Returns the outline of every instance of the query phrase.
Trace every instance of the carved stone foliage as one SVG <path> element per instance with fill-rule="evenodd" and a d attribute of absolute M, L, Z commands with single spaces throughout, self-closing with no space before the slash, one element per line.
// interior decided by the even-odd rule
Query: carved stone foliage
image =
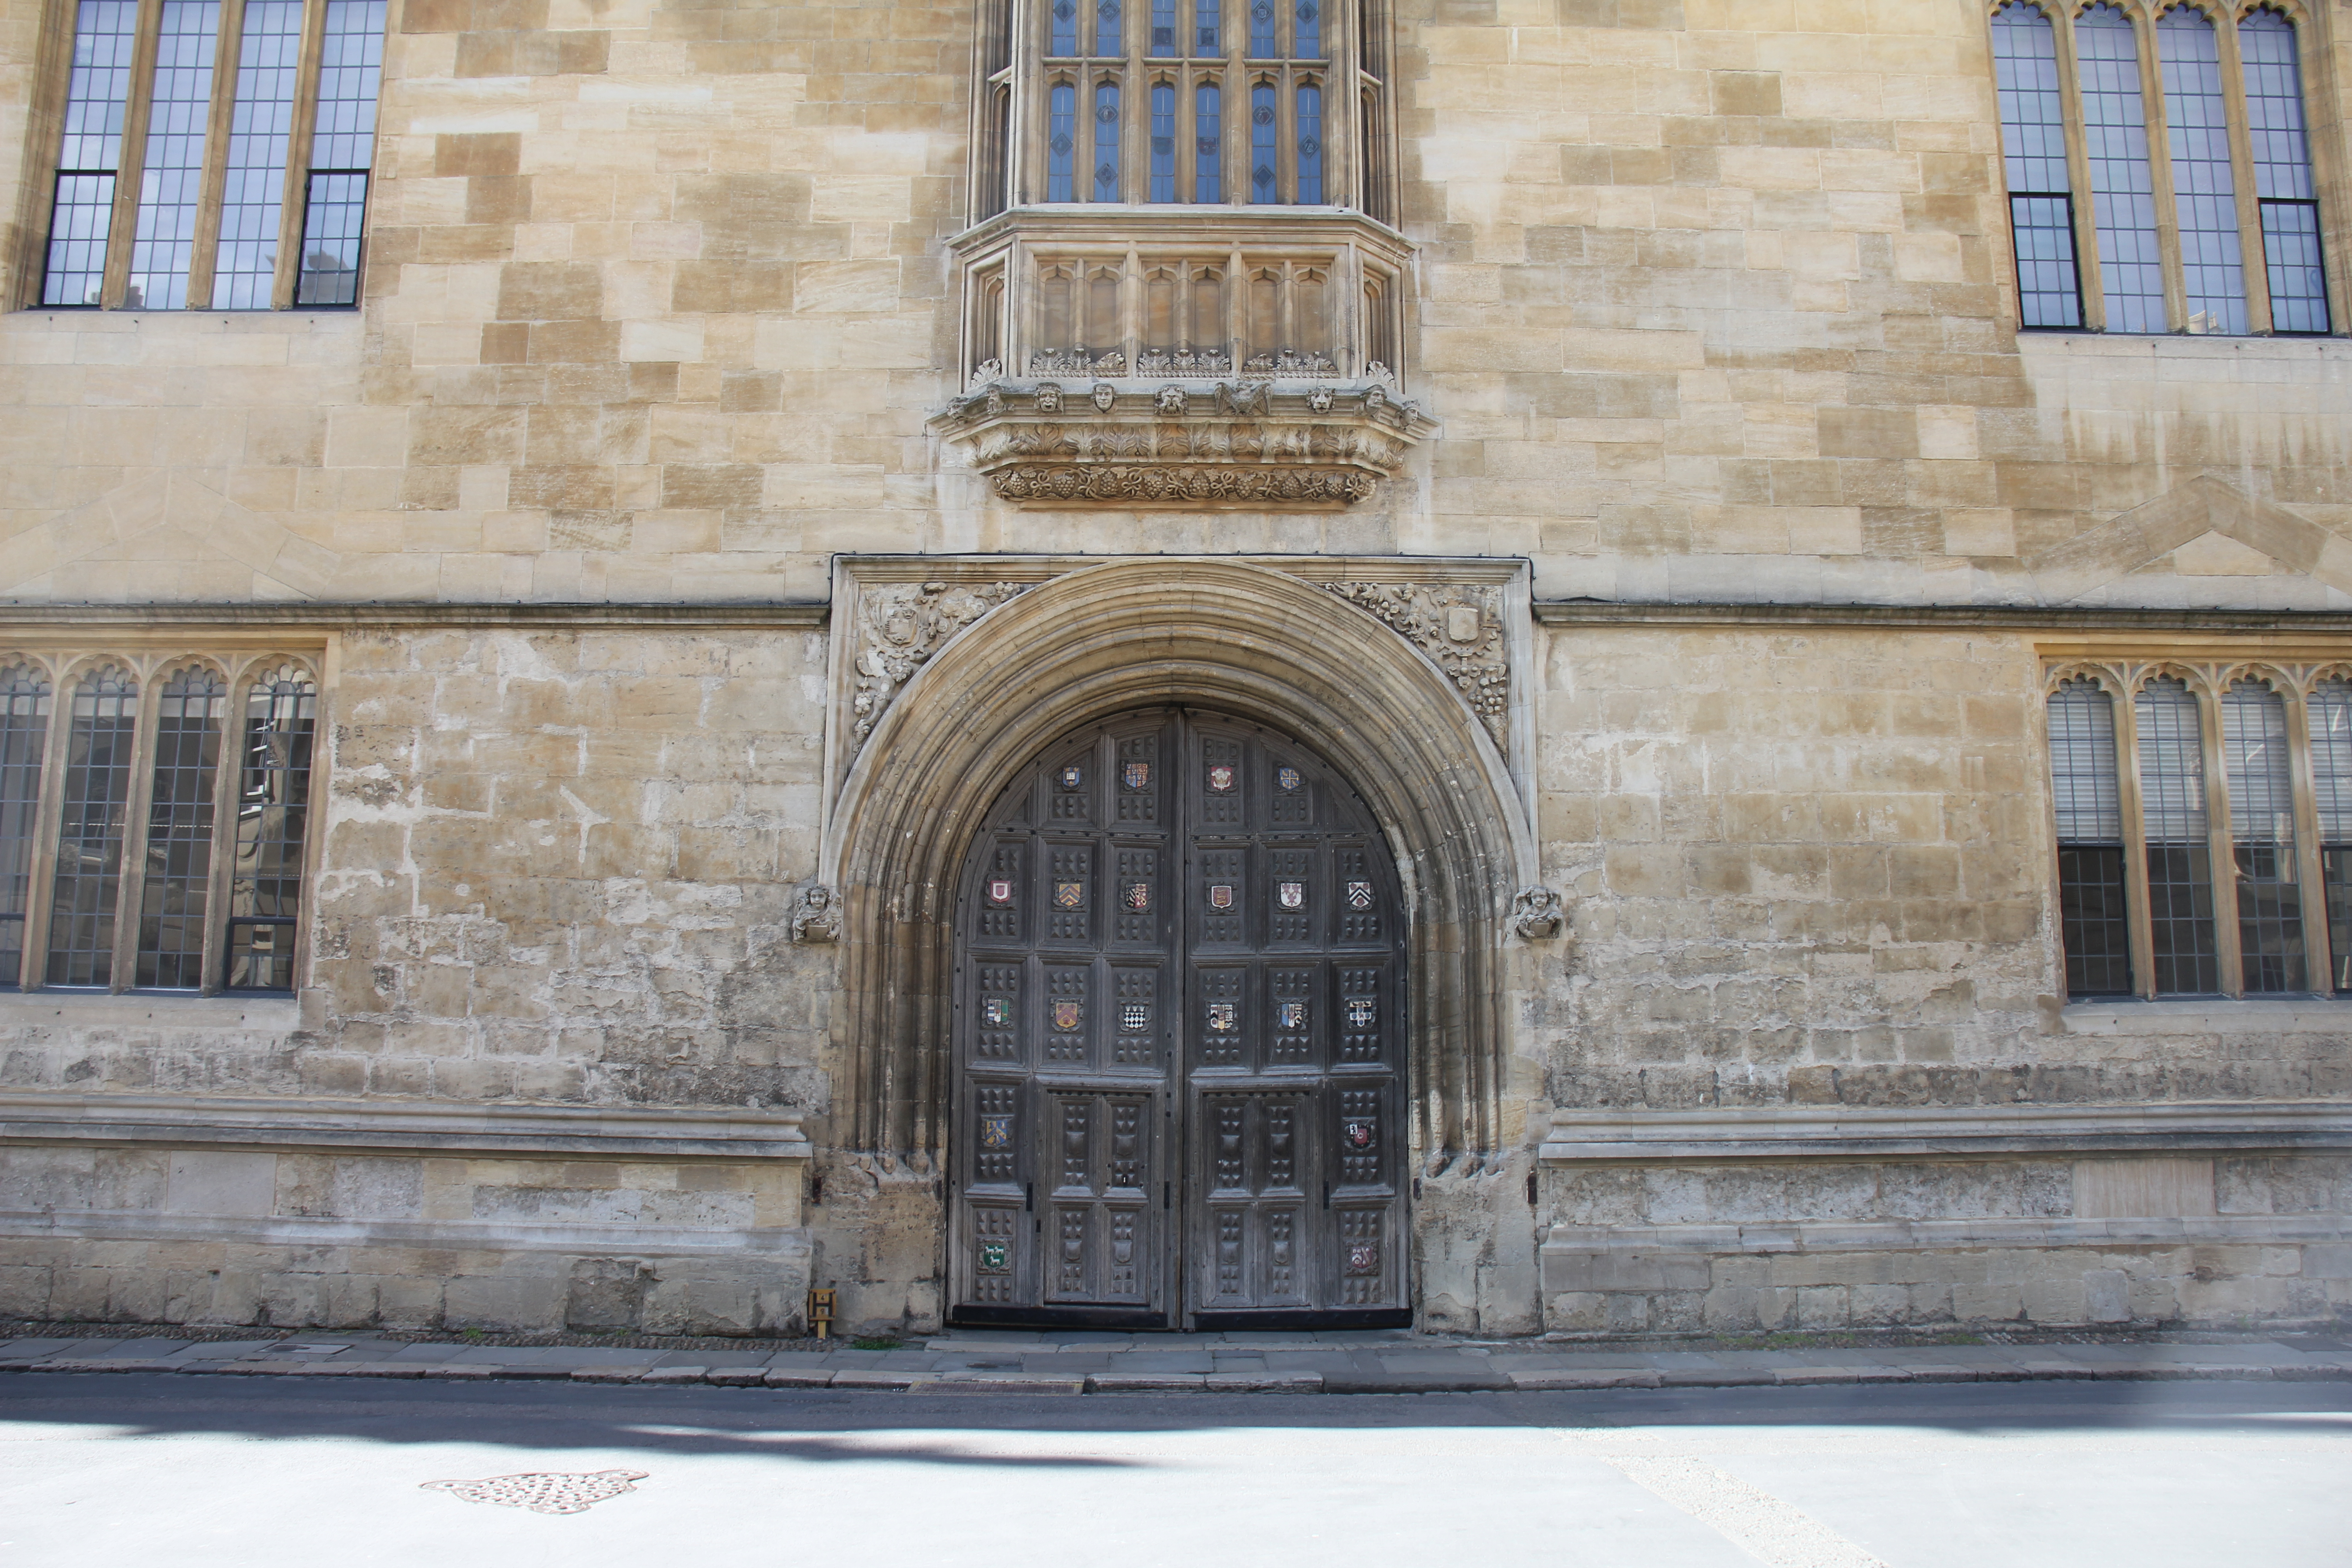
<path fill-rule="evenodd" d="M 1489 584 L 1425 584 L 1333 581 L 1323 584 L 1328 591 L 1358 605 L 1391 626 L 1438 667 L 1454 684 L 1500 746 L 1507 747 L 1509 679 L 1500 587 Z"/>
<path fill-rule="evenodd" d="M 853 750 L 863 745 L 897 692 L 926 659 L 956 633 L 1031 586 L 1018 583 L 961 584 L 933 583 L 877 585 L 861 593 L 857 615 L 856 689 L 853 701 Z"/>
<path fill-rule="evenodd" d="M 1399 472 L 1410 449 L 1436 428 L 1416 405 L 1396 399 L 1384 384 L 1313 384 L 1253 380 L 1195 387 L 1096 382 L 1083 401 L 1059 383 L 994 383 L 959 400 L 932 421 L 942 434 L 968 444 L 975 464 L 1002 498 L 1028 504 L 1342 505 L 1369 497 L 1378 480 Z"/>

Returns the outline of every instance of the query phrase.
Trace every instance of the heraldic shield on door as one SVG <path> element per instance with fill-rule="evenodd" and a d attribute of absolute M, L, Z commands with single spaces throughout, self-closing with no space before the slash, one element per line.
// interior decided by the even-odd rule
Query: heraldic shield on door
<path fill-rule="evenodd" d="M 950 1321 L 1146 1327 L 1383 1326 L 1408 1323 L 1400 1082 L 1403 1060 L 1404 911 L 1394 867 L 1370 814 L 1344 780 L 1288 738 L 1248 723 L 1163 710 L 1130 716 L 1066 738 L 1030 766 L 999 799 L 974 844 L 961 889 L 954 1044 L 956 1104 Z"/>

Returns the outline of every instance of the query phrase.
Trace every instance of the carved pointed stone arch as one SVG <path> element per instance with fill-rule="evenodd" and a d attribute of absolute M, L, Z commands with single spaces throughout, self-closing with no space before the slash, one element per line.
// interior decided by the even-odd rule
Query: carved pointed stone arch
<path fill-rule="evenodd" d="M 1409 945 L 1414 1150 L 1426 1161 L 1497 1151 L 1517 1131 L 1504 1124 L 1509 1058 L 1505 921 L 1517 889 L 1536 880 L 1537 855 L 1502 755 L 1450 679 L 1373 616 L 1299 577 L 1240 563 L 1143 561 L 1084 567 L 1025 592 L 957 637 L 909 681 L 856 759 L 829 826 L 821 876 L 843 890 L 843 1011 L 838 1026 L 847 1077 L 836 1089 L 836 1141 L 885 1162 L 936 1170 L 945 1131 L 954 885 L 972 832 L 1013 773 L 1059 734 L 1120 711 L 1172 704 L 1207 707 L 1281 728 L 1313 748 L 1350 780 L 1374 812 L 1397 859 L 1413 923 Z"/>

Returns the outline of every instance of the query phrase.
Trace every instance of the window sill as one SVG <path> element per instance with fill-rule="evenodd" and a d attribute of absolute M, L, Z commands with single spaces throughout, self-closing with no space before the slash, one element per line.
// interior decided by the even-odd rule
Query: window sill
<path fill-rule="evenodd" d="M 0 1030 L 60 1025 L 74 1026 L 132 1026 L 156 1025 L 182 1027 L 238 1027 L 290 1030 L 299 1026 L 299 1003 L 292 994 L 175 995 L 151 993 L 119 994 L 45 990 L 0 993 Z"/>
<path fill-rule="evenodd" d="M 2017 335 L 2020 354 L 2028 357 L 2104 357 L 2176 360 L 2202 363 L 2233 357 L 2270 360 L 2304 360 L 2331 353 L 2352 352 L 2352 340 L 2333 334 L 2249 336 L 2109 333 L 2075 329 L 2021 329 Z"/>
<path fill-rule="evenodd" d="M 2084 1035 L 2183 1036 L 2224 1033 L 2352 1033 L 2352 998 L 2334 999 L 2309 995 L 2241 999 L 2211 998 L 2074 1002 L 2064 1005 L 2059 1015 L 2063 1033 Z"/>

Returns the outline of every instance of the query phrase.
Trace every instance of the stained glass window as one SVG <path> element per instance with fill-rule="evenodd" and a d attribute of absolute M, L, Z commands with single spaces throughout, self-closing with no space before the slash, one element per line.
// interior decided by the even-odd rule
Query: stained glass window
<path fill-rule="evenodd" d="M 1095 89 L 1093 199 L 1099 202 L 1117 202 L 1120 196 L 1120 89 L 1114 83 L 1099 83 Z"/>
<path fill-rule="evenodd" d="M 1176 183 L 1177 143 L 1176 122 L 1177 92 L 1173 85 L 1164 82 L 1155 84 L 1151 90 L 1150 199 L 1157 204 L 1177 200 Z"/>

